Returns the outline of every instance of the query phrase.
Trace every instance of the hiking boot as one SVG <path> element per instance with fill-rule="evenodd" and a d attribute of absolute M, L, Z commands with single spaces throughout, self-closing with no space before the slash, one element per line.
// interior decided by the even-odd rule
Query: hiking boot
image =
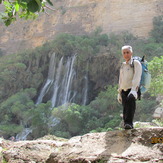
<path fill-rule="evenodd" d="M 127 129 L 132 129 L 133 127 L 129 124 L 125 124 L 124 128 Z"/>

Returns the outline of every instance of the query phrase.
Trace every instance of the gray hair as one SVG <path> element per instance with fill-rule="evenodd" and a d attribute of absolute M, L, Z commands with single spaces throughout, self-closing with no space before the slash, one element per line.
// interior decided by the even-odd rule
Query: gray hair
<path fill-rule="evenodd" d="M 130 45 L 126 45 L 122 47 L 122 52 L 125 48 L 126 49 L 130 50 L 131 54 L 133 52 L 132 47 Z"/>

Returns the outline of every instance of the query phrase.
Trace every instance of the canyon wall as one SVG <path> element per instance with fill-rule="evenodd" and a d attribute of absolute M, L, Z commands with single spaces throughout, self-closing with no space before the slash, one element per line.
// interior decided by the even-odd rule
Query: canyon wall
<path fill-rule="evenodd" d="M 40 14 L 36 20 L 24 21 L 26 20 L 19 20 L 14 23 L 8 27 L 5 27 L 1 21 L 0 26 L 0 48 L 4 54 L 10 54 L 15 53 L 21 51 L 25 49 L 30 49 L 41 45 L 47 41 L 52 40 L 59 33 L 69 33 L 77 35 L 80 35 L 92 32 L 99 27 L 103 28 L 103 33 L 107 33 L 114 32 L 118 33 L 124 31 L 128 31 L 139 37 L 148 37 L 149 33 L 153 27 L 152 20 L 153 22 L 153 17 L 163 14 L 163 0 L 115 0 L 63 0 L 53 0 L 55 11 L 47 10 L 48 15 L 45 13 Z"/>

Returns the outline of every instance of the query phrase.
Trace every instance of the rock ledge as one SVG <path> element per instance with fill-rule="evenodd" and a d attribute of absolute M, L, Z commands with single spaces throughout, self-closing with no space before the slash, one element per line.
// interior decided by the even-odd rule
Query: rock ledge
<path fill-rule="evenodd" d="M 131 162 L 163 162 L 163 128 L 159 127 L 153 127 L 151 128 L 143 128 L 128 130 L 120 130 L 98 133 L 89 133 L 85 135 L 81 136 L 77 136 L 72 138 L 68 140 L 64 139 L 56 138 L 52 140 L 47 140 L 41 139 L 30 141 L 25 141 L 13 142 L 0 139 L 0 147 L 2 155 L 0 155 L 1 163 L 3 158 L 7 163 L 71 163 L 86 163 L 93 162 L 91 163 L 106 162 L 113 163 Z"/>

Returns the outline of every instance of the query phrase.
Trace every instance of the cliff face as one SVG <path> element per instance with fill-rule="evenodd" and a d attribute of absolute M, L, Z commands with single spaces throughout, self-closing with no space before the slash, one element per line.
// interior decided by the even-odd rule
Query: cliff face
<path fill-rule="evenodd" d="M 125 0 L 125 2 L 122 0 L 115 1 L 115 0 L 59 0 L 53 0 L 55 11 L 47 11 L 50 15 L 42 14 L 34 21 L 27 21 L 19 20 L 10 26 L 6 28 L 1 22 L 0 31 L 0 48 L 5 54 L 9 54 L 17 52 L 26 49 L 30 49 L 41 45 L 47 41 L 52 40 L 56 34 L 64 32 L 65 33 L 70 33 L 74 34 L 79 35 L 92 32 L 94 30 L 98 27 L 102 27 L 103 33 L 118 32 L 124 31 L 128 30 L 135 35 L 142 37 L 147 37 L 149 32 L 152 28 L 152 21 L 153 17 L 163 14 L 163 0 Z"/>
<path fill-rule="evenodd" d="M 157 128 L 142 128 L 130 130 L 114 131 L 105 132 L 101 133 L 91 133 L 81 136 L 74 137 L 68 140 L 64 139 L 60 139 L 53 136 L 47 136 L 39 140 L 27 141 L 12 142 L 10 141 L 0 140 L 0 151 L 2 154 L 0 161 L 3 159 L 9 163 L 20 163 L 27 162 L 32 163 L 36 162 L 43 163 L 86 163 L 93 162 L 91 163 L 106 162 L 161 162 L 163 161 L 163 141 L 162 136 L 163 132 L 163 128 L 155 127 Z"/>

